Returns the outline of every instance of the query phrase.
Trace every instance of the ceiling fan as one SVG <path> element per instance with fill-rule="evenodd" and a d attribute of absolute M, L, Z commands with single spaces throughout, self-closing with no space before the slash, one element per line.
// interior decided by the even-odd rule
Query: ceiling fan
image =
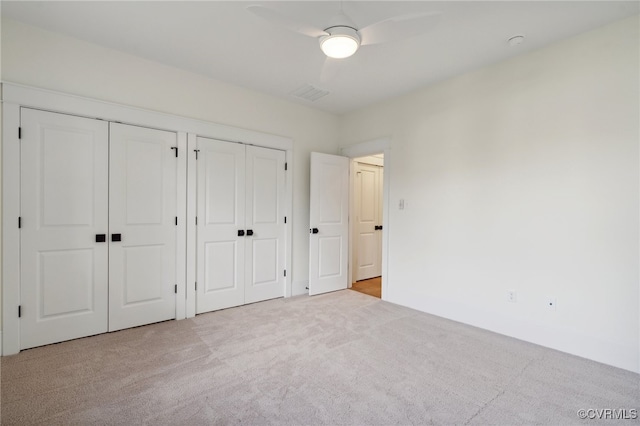
<path fill-rule="evenodd" d="M 389 18 L 364 27 L 359 29 L 348 16 L 342 12 L 342 4 L 340 4 L 340 13 L 333 17 L 323 29 L 301 22 L 284 15 L 273 9 L 259 5 L 252 5 L 245 7 L 248 11 L 269 22 L 301 34 L 319 39 L 320 47 L 327 57 L 338 59 L 346 58 L 353 55 L 361 46 L 376 44 L 399 40 L 423 33 L 431 29 L 437 22 L 441 13 L 437 12 L 417 13 Z"/>

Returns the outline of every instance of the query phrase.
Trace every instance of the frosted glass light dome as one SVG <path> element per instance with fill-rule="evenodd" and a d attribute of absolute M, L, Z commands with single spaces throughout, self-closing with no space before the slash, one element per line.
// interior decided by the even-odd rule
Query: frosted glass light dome
<path fill-rule="evenodd" d="M 358 49 L 360 45 L 360 38 L 356 30 L 350 27 L 342 26 L 336 26 L 324 30 L 330 34 L 320 38 L 320 46 L 325 55 L 331 58 L 341 59 L 352 56 Z"/>

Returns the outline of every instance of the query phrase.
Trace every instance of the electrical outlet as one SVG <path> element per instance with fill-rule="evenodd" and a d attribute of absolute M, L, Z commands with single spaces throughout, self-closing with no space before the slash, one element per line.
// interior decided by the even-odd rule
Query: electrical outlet
<path fill-rule="evenodd" d="M 557 305 L 555 297 L 548 297 L 546 300 L 546 305 L 548 309 L 552 310 L 556 310 L 556 305 Z"/>
<path fill-rule="evenodd" d="M 515 290 L 507 290 L 507 299 L 508 301 L 513 303 L 517 302 L 517 294 Z"/>

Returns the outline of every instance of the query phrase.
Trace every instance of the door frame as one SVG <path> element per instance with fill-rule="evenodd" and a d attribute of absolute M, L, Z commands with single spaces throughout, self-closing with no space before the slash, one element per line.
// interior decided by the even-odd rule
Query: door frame
<path fill-rule="evenodd" d="M 188 201 L 196 202 L 191 191 L 195 181 L 189 177 L 194 168 L 195 154 L 188 143 L 199 136 L 278 149 L 285 151 L 288 168 L 286 175 L 286 212 L 288 219 L 285 231 L 287 277 L 285 279 L 284 297 L 291 297 L 292 259 L 293 186 L 293 142 L 291 138 L 163 113 L 2 81 L 2 98 L 2 324 L 1 343 L 2 355 L 17 354 L 20 350 L 20 321 L 18 317 L 18 307 L 20 303 L 20 233 L 17 222 L 20 215 L 20 142 L 18 131 L 20 124 L 20 109 L 24 107 L 169 131 L 176 133 L 179 153 L 177 183 L 178 210 L 177 275 L 176 320 L 195 316 L 195 304 L 191 313 L 189 306 L 190 295 L 195 303 L 195 280 L 191 279 L 195 272 L 195 213 L 189 209 Z"/>
<path fill-rule="evenodd" d="M 384 153 L 383 166 L 383 194 L 382 249 L 382 277 L 381 300 L 387 300 L 389 289 L 392 284 L 389 279 L 388 257 L 389 223 L 389 215 L 390 207 L 389 192 L 391 172 L 391 137 L 382 137 L 341 148 L 341 155 L 351 158 L 350 167 L 350 188 L 353 189 L 355 184 L 355 168 L 354 159 L 380 153 Z M 353 259 L 354 237 L 355 221 L 351 220 L 349 224 L 349 259 Z M 348 270 L 348 287 L 350 288 L 353 281 L 354 271 L 354 265 L 350 260 Z M 351 190 L 349 195 L 350 199 L 350 217 L 354 217 L 355 212 L 355 208 L 353 200 L 353 190 Z"/>

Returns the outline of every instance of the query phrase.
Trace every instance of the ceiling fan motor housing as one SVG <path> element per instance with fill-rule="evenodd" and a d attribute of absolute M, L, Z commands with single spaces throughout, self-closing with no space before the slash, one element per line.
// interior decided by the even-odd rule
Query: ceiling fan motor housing
<path fill-rule="evenodd" d="M 329 24 L 325 30 L 335 27 L 348 27 L 352 28 L 356 30 L 356 26 L 352 20 L 348 16 L 343 13 L 333 16 L 329 21 Z"/>

